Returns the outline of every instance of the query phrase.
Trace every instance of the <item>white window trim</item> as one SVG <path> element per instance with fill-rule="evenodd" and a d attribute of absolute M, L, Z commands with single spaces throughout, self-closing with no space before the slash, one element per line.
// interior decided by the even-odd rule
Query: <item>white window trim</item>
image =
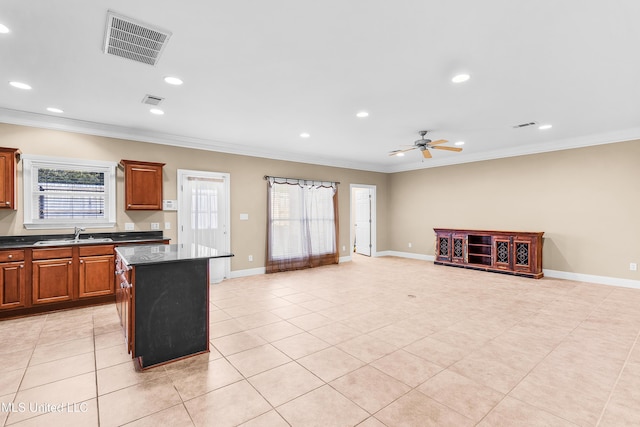
<path fill-rule="evenodd" d="M 21 156 L 23 163 L 23 184 L 24 228 L 29 229 L 45 229 L 72 228 L 76 226 L 85 226 L 93 228 L 111 228 L 116 226 L 116 173 L 117 163 L 101 161 L 30 155 L 25 154 Z M 106 216 L 105 220 L 85 219 L 52 222 L 40 220 L 32 216 L 32 207 L 33 169 L 34 164 L 39 167 L 45 166 L 58 167 L 65 169 L 81 169 L 102 170 L 107 175 L 105 181 L 106 187 L 105 206 Z"/>

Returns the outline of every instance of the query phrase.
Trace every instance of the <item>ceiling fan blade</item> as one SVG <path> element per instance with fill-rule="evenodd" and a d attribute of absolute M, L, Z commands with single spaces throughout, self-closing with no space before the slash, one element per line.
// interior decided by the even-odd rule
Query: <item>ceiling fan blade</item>
<path fill-rule="evenodd" d="M 418 147 L 413 147 L 411 148 L 391 151 L 389 154 L 389 156 L 398 155 L 396 154 L 402 153 L 416 149 Z"/>
<path fill-rule="evenodd" d="M 442 144 L 448 142 L 448 140 L 446 140 L 440 139 L 442 140 L 438 140 L 430 142 L 429 145 L 435 145 Z"/>
<path fill-rule="evenodd" d="M 452 151 L 458 152 L 462 151 L 462 148 L 458 147 L 439 146 L 438 146 L 435 146 L 430 148 L 437 149 Z"/>
<path fill-rule="evenodd" d="M 422 151 L 422 154 L 424 158 L 432 158 L 432 156 L 428 149 L 426 149 Z"/>

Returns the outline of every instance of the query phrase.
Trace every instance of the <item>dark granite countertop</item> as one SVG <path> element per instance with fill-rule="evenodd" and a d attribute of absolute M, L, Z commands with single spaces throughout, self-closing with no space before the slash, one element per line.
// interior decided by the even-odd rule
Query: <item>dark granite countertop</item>
<path fill-rule="evenodd" d="M 79 241 L 72 243 L 85 245 L 96 244 L 113 244 L 117 245 L 125 243 L 143 242 L 148 241 L 169 240 L 163 237 L 162 231 L 144 231 L 140 232 L 118 232 L 96 233 L 81 233 Z M 27 235 L 5 236 L 0 236 L 0 249 L 30 248 L 33 247 L 44 247 L 35 245 L 36 242 L 50 240 L 73 239 L 74 235 L 72 234 L 41 234 Z M 113 242 L 98 241 L 104 239 L 109 237 Z"/>
<path fill-rule="evenodd" d="M 154 244 L 150 245 L 125 245 L 116 247 L 116 251 L 127 265 L 131 266 L 149 264 L 153 264 L 184 261 L 188 260 L 233 257 L 234 254 L 218 250 L 213 248 L 200 246 L 197 248 L 183 248 L 177 244 Z"/>

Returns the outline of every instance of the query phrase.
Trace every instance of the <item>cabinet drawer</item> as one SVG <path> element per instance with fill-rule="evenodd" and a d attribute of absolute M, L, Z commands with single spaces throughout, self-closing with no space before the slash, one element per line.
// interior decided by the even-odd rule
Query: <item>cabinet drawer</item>
<path fill-rule="evenodd" d="M 33 260 L 47 259 L 68 258 L 72 257 L 73 247 L 68 247 L 66 248 L 60 248 L 38 249 L 33 249 L 32 254 Z"/>
<path fill-rule="evenodd" d="M 84 256 L 105 255 L 114 255 L 114 245 L 98 245 L 96 246 L 83 246 L 79 247 L 79 256 Z"/>
<path fill-rule="evenodd" d="M 23 250 L 6 250 L 4 251 L 0 251 L 0 262 L 2 262 L 23 261 L 25 257 L 25 251 Z"/>

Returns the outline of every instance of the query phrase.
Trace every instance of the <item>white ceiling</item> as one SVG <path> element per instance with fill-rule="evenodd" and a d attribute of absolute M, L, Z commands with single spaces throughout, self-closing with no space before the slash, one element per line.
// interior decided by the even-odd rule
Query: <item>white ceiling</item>
<path fill-rule="evenodd" d="M 591 1 L 577 0 L 540 0 L 527 2 L 508 0 L 321 0 L 236 0 L 232 1 L 100 0 L 3 0 L 0 4 L 0 22 L 12 31 L 0 36 L 0 121 L 265 157 L 385 172 L 392 172 L 640 138 L 640 0 Z M 173 33 L 156 67 L 104 54 L 102 50 L 108 9 Z M 413 143 L 421 129 L 430 130 L 428 137 L 466 142 L 463 152 L 433 151 L 433 159 L 423 161 L 419 151 L 409 151 L 405 157 L 388 157 L 388 152 Z M 147 93 L 163 97 L 164 116 L 152 115 L 142 99 Z M 544 132 L 535 126 L 516 130 L 511 126 L 532 121 L 554 125 Z M 461 70 L 472 75 L 468 83 L 454 84 L 450 79 Z M 170 74 L 185 80 L 182 86 L 169 86 L 162 79 Z M 28 92 L 10 86 L 9 81 L 24 81 L 34 88 Z M 46 112 L 51 105 L 65 110 L 63 115 Z M 358 111 L 369 111 L 367 119 L 356 118 Z M 299 133 L 308 132 L 312 137 L 303 140 Z"/>

